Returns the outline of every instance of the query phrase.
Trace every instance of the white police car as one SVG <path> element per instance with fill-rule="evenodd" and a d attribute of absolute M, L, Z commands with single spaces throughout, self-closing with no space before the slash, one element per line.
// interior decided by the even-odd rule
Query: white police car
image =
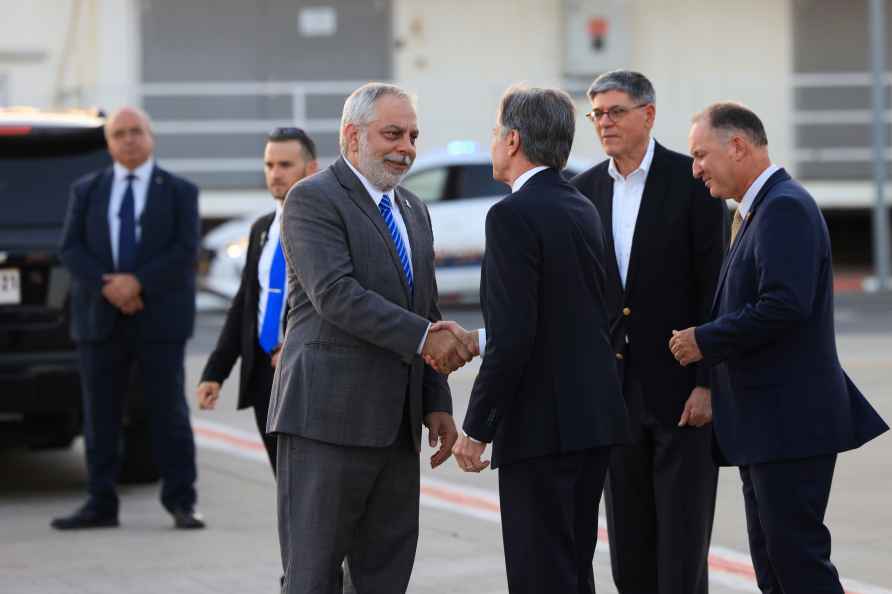
<path fill-rule="evenodd" d="M 473 142 L 458 141 L 449 144 L 445 151 L 426 155 L 417 159 L 402 185 L 421 198 L 429 208 L 433 229 L 436 265 L 436 275 L 441 303 L 476 303 L 479 297 L 480 268 L 485 244 L 485 216 L 490 207 L 511 191 L 508 186 L 492 179 L 492 163 L 489 154 L 480 152 Z M 244 262 L 250 226 L 261 212 L 225 223 L 207 234 L 203 241 L 204 252 L 209 259 L 207 273 L 202 280 L 204 288 L 212 293 L 231 298 L 237 291 Z M 584 170 L 585 164 L 571 162 L 563 172 L 568 178 Z"/>

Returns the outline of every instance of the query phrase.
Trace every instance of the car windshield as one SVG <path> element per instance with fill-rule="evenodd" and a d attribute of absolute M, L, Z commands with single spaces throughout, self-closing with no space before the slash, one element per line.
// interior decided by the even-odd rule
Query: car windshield
<path fill-rule="evenodd" d="M 10 156 L 6 150 L 0 156 L 0 233 L 5 234 L 7 230 L 21 231 L 51 227 L 59 228 L 64 220 L 72 182 L 85 174 L 107 166 L 111 161 L 105 148 L 87 147 L 75 147 L 67 153 L 56 151 L 48 156 L 30 154 L 22 157 Z"/>

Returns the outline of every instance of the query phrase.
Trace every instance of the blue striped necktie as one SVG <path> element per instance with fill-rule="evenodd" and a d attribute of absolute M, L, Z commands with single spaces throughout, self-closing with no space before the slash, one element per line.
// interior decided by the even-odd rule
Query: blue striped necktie
<path fill-rule="evenodd" d="M 261 346 L 265 352 L 270 353 L 279 343 L 279 331 L 281 316 L 286 268 L 281 242 L 279 240 L 274 253 L 269 276 L 267 300 L 259 340 Z"/>
<path fill-rule="evenodd" d="M 392 207 L 391 202 L 387 194 L 384 194 L 379 205 L 379 209 L 386 225 L 390 232 L 410 290 L 410 295 L 414 293 L 414 281 L 408 255 L 401 235 L 396 224 L 392 211 Z"/>

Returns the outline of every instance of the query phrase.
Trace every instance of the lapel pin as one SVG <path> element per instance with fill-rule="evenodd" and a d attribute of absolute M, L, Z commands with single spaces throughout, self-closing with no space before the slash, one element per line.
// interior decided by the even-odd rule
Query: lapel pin
<path fill-rule="evenodd" d="M 163 178 L 159 175 L 158 174 L 155 178 L 155 183 L 159 185 L 163 184 Z"/>

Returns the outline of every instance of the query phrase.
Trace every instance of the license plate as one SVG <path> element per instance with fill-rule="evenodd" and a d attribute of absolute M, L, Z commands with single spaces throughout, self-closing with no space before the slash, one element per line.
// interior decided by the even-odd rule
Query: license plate
<path fill-rule="evenodd" d="M 0 305 L 21 304 L 21 294 L 20 271 L 15 268 L 0 269 Z"/>

